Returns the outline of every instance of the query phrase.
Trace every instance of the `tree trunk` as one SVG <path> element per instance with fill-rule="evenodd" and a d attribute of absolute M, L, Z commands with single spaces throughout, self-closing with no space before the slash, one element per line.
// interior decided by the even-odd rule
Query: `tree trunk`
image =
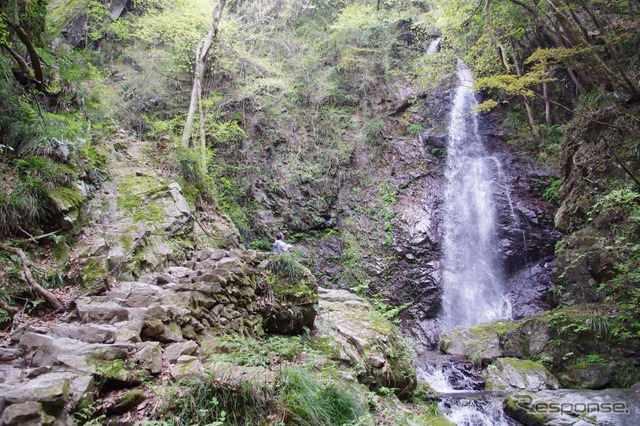
<path fill-rule="evenodd" d="M 34 72 L 34 75 L 37 87 L 41 90 L 44 90 L 45 86 L 44 75 L 42 68 L 40 59 L 36 50 L 34 46 L 31 41 L 23 30 L 17 25 L 9 21 L 5 21 L 10 28 L 15 32 L 17 36 L 27 49 L 29 56 L 31 60 L 31 65 Z"/>
<path fill-rule="evenodd" d="M 578 2 L 582 8 L 588 15 L 600 34 L 601 38 L 604 42 L 608 50 L 615 69 L 624 82 L 624 84 L 635 99 L 640 98 L 640 90 L 629 77 L 620 63 L 618 53 L 615 47 L 611 42 L 607 33 L 594 13 L 583 0 L 579 0 Z"/>
<path fill-rule="evenodd" d="M 506 50 L 503 44 L 499 40 L 495 33 L 494 34 L 489 8 L 490 0 L 485 0 L 484 9 L 484 13 L 486 21 L 488 33 L 492 41 L 495 45 L 499 51 L 502 62 L 507 74 L 511 72 L 507 54 Z"/>
<path fill-rule="evenodd" d="M 9 53 L 13 58 L 18 65 L 21 71 L 27 79 L 31 80 L 31 71 L 28 65 L 24 59 L 13 49 L 7 44 L 3 44 L 2 47 L 9 52 Z"/>
<path fill-rule="evenodd" d="M 534 137 L 537 143 L 541 143 L 542 139 L 535 115 L 532 107 L 529 100 L 524 94 L 520 96 L 526 111 L 528 120 Z M 517 76 L 522 76 L 522 71 L 520 67 L 519 60 L 515 52 L 517 51 L 515 47 L 514 42 L 512 38 L 510 38 L 511 45 L 512 49 L 512 56 Z"/>
<path fill-rule="evenodd" d="M 202 91 L 201 87 L 204 76 L 207 56 L 215 38 L 218 32 L 219 23 L 221 19 L 226 0 L 220 0 L 213 13 L 213 20 L 211 28 L 209 32 L 196 49 L 194 76 L 190 104 L 185 126 L 182 137 L 182 145 L 186 147 L 190 147 L 191 129 L 193 124 L 193 120 L 200 100 Z"/>
<path fill-rule="evenodd" d="M 6 311 L 8 315 L 12 318 L 19 312 L 19 309 L 11 306 L 9 305 L 1 299 L 0 300 L 0 309 L 2 309 Z"/>
<path fill-rule="evenodd" d="M 547 126 L 551 126 L 552 124 L 551 109 L 551 104 L 549 100 L 548 82 L 544 82 L 543 85 L 543 94 L 545 105 L 545 122 Z"/>

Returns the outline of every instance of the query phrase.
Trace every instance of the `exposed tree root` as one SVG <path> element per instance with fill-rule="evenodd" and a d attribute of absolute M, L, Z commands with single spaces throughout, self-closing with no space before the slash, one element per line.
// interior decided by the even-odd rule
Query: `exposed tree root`
<path fill-rule="evenodd" d="M 63 309 L 63 305 L 57 297 L 36 282 L 31 273 L 31 269 L 35 267 L 27 258 L 25 254 L 21 249 L 9 246 L 3 243 L 0 243 L 0 249 L 16 254 L 20 258 L 22 271 L 21 277 L 31 289 L 48 302 L 49 305 L 56 310 Z"/>

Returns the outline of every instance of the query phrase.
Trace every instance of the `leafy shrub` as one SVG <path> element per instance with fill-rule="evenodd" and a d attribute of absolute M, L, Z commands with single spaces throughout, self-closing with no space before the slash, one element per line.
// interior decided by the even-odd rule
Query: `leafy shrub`
<path fill-rule="evenodd" d="M 224 361 L 236 363 L 244 366 L 265 367 L 282 363 L 295 361 L 303 352 L 308 353 L 311 351 L 305 336 L 271 336 L 262 340 L 241 336 L 228 335 L 226 336 L 220 336 L 215 343 L 215 358 Z"/>
<path fill-rule="evenodd" d="M 18 232 L 21 229 L 29 230 L 35 227 L 42 221 L 50 217 L 53 210 L 46 192 L 44 185 L 39 181 L 28 177 L 21 181 L 15 182 L 12 189 L 0 189 L 0 235 L 6 235 Z"/>
<path fill-rule="evenodd" d="M 557 206 L 560 202 L 560 198 L 558 192 L 562 184 L 562 179 L 552 179 L 549 183 L 548 187 L 544 191 L 541 198 L 549 203 Z"/>
<path fill-rule="evenodd" d="M 250 248 L 256 250 L 270 251 L 272 248 L 272 242 L 264 237 L 260 237 L 253 240 L 250 244 Z"/>

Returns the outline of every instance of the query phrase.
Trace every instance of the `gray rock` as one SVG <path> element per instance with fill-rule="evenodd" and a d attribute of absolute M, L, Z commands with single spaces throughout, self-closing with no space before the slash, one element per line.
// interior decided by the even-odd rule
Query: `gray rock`
<path fill-rule="evenodd" d="M 160 346 L 157 342 L 145 342 L 140 344 L 143 347 L 135 353 L 132 358 L 138 365 L 153 374 L 159 374 L 162 370 L 163 365 L 162 360 L 162 350 Z"/>
<path fill-rule="evenodd" d="M 192 272 L 194 271 L 188 267 L 170 267 L 167 269 L 167 273 L 174 277 L 179 278 L 177 279 L 182 278 L 187 276 Z"/>
<path fill-rule="evenodd" d="M 205 374 L 201 362 L 197 357 L 186 355 L 182 355 L 177 359 L 177 363 L 171 367 L 171 376 L 176 380 L 196 380 L 204 378 Z"/>
<path fill-rule="evenodd" d="M 522 360 L 514 358 L 498 358 L 494 365 L 487 366 L 486 375 L 486 390 L 513 391 L 537 391 L 549 389 L 558 389 L 559 385 L 558 381 L 542 364 L 528 360 Z"/>
<path fill-rule="evenodd" d="M 90 351 L 91 345 L 83 342 L 67 338 L 58 338 L 36 333 L 27 333 L 20 338 L 20 346 L 24 352 L 24 357 L 31 366 L 35 367 L 55 365 L 58 362 L 61 355 L 72 354 L 78 354 L 83 355 Z"/>
<path fill-rule="evenodd" d="M 70 400 L 75 408 L 80 404 L 93 402 L 94 380 L 93 375 L 67 371 L 55 371 L 47 373 L 27 381 L 13 383 L 13 386 L 8 387 L 0 391 L 0 396 L 4 397 L 6 401 L 17 403 L 29 401 L 37 401 L 45 403 L 49 406 L 52 399 L 57 402 L 56 392 L 57 393 L 61 384 L 63 393 L 62 398 L 68 405 Z M 50 396 L 53 391 L 54 397 Z"/>
<path fill-rule="evenodd" d="M 504 405 L 505 412 L 518 421 L 529 426 L 541 426 L 545 425 L 564 426 L 610 425 L 621 426 L 636 426 L 640 424 L 640 394 L 637 388 L 630 389 L 608 389 L 600 391 L 592 390 L 546 390 L 535 393 L 521 392 L 508 396 Z"/>
<path fill-rule="evenodd" d="M 155 282 L 156 284 L 161 285 L 171 283 L 177 283 L 179 279 L 175 276 L 168 273 L 164 273 L 157 276 Z"/>
<path fill-rule="evenodd" d="M 116 301 L 108 298 L 98 297 L 89 298 L 85 297 L 78 299 L 76 308 L 80 319 L 85 323 L 112 324 L 116 322 L 125 321 L 129 319 L 128 310 Z"/>
<path fill-rule="evenodd" d="M 0 349 L 0 362 L 8 362 L 18 358 L 21 354 L 21 353 L 20 349 L 16 348 L 3 347 L 1 348 Z"/>
<path fill-rule="evenodd" d="M 52 424 L 55 419 L 44 411 L 42 404 L 35 402 L 25 402 L 11 405 L 4 410 L 0 419 L 3 425 L 36 426 Z"/>
<path fill-rule="evenodd" d="M 172 344 L 166 347 L 163 353 L 164 358 L 171 363 L 175 363 L 181 355 L 196 355 L 199 349 L 198 344 L 192 341 L 184 341 L 186 342 L 176 343 Z"/>
<path fill-rule="evenodd" d="M 315 332 L 320 339 L 325 339 L 331 346 L 331 358 L 352 367 L 357 366 L 363 370 L 356 378 L 374 390 L 384 387 L 394 388 L 399 396 L 408 395 L 415 387 L 417 382 L 415 369 L 413 365 L 413 352 L 404 342 L 403 337 L 393 324 L 373 314 L 373 309 L 370 304 L 360 297 L 343 290 L 331 290 L 319 288 L 319 302 L 320 308 L 315 323 Z"/>
<path fill-rule="evenodd" d="M 145 321 L 142 332 L 146 336 L 155 340 L 163 342 L 181 342 L 183 338 L 182 332 L 180 326 L 176 323 L 172 321 L 164 322 L 159 319 L 151 319 Z"/>
<path fill-rule="evenodd" d="M 507 284 L 513 310 L 512 315 L 514 319 L 529 317 L 538 312 L 549 310 L 551 306 L 551 298 L 549 293 L 553 285 L 551 275 L 555 264 L 552 258 L 541 260 L 538 264 L 528 265 L 508 279 Z"/>
<path fill-rule="evenodd" d="M 486 363 L 503 356 L 503 352 L 500 343 L 499 333 L 516 326 L 506 321 L 497 321 L 490 324 L 483 324 L 473 327 L 457 327 L 443 333 L 440 339 L 441 350 L 449 354 L 462 356 Z"/>
<path fill-rule="evenodd" d="M 56 373 L 43 375 L 15 386 L 8 387 L 3 390 L 3 396 L 6 402 L 10 404 L 18 404 L 26 402 L 39 402 L 44 404 L 48 407 L 63 407 L 71 398 L 70 377 L 77 377 Z"/>
<path fill-rule="evenodd" d="M 591 389 L 602 389 L 610 385 L 616 374 L 616 367 L 615 363 L 594 363 L 582 362 L 563 366 L 561 372 L 557 375 L 564 388 L 565 387 Z"/>
<path fill-rule="evenodd" d="M 51 327 L 50 332 L 56 336 L 65 337 L 88 343 L 112 343 L 116 340 L 118 332 L 117 328 L 113 326 L 103 326 L 86 324 L 81 326 L 70 324 L 58 324 Z"/>

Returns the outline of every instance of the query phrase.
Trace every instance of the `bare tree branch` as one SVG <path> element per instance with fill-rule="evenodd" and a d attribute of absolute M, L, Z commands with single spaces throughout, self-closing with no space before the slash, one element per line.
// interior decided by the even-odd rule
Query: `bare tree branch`
<path fill-rule="evenodd" d="M 0 249 L 16 254 L 21 259 L 22 277 L 29 287 L 48 302 L 50 306 L 57 310 L 63 309 L 63 304 L 50 292 L 38 284 L 31 273 L 31 268 L 35 267 L 27 258 L 25 254 L 21 249 L 9 246 L 0 242 Z"/>

